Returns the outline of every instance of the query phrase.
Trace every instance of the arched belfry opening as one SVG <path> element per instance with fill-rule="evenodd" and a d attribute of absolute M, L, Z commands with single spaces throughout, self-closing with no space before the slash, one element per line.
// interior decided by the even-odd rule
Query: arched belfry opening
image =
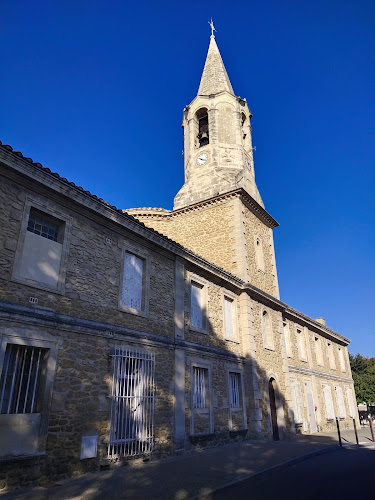
<path fill-rule="evenodd" d="M 279 431 L 277 419 L 277 399 L 278 401 L 277 394 L 278 390 L 277 388 L 277 384 L 274 378 L 271 377 L 269 381 L 269 396 L 270 408 L 271 418 L 272 432 L 273 440 L 278 440 L 280 439 L 279 435 Z"/>
<path fill-rule="evenodd" d="M 209 131 L 208 112 L 207 108 L 201 108 L 196 112 L 196 116 L 198 124 L 198 132 L 197 136 L 199 145 L 199 147 L 202 147 L 208 144 L 209 144 Z"/>

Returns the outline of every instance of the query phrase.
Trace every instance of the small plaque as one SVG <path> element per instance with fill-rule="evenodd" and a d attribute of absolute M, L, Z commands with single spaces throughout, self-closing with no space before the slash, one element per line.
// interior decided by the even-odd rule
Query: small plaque
<path fill-rule="evenodd" d="M 82 438 L 81 451 L 81 455 L 80 457 L 82 461 L 82 459 L 95 458 L 97 455 L 97 450 L 98 438 L 97 434 L 92 436 L 83 436 Z"/>

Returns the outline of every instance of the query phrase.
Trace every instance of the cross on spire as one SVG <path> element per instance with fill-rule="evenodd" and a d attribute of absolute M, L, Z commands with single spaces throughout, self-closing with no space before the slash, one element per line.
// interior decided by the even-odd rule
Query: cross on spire
<path fill-rule="evenodd" d="M 214 29 L 214 26 L 212 18 L 211 16 L 211 21 L 208 22 L 209 26 L 210 24 L 211 30 L 211 36 L 214 37 L 214 31 L 216 31 L 215 27 Z"/>

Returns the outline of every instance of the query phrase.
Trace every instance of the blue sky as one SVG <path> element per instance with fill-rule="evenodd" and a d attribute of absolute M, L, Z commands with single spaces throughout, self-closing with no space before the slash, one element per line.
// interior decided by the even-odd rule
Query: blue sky
<path fill-rule="evenodd" d="M 311 317 L 324 316 L 329 327 L 352 339 L 351 352 L 375 357 L 374 272 L 375 239 L 373 227 L 374 207 L 374 158 L 375 106 L 374 79 L 375 4 L 372 0 L 256 1 L 185 0 L 171 1 L 69 0 L 39 1 L 3 0 L 1 4 L 0 49 L 2 68 L 0 83 L 0 140 L 121 208 L 148 206 L 172 208 L 173 198 L 183 183 L 183 159 L 182 110 L 196 95 L 208 47 L 210 31 L 207 23 L 212 15 L 217 30 L 216 38 L 235 93 L 246 98 L 254 116 L 252 120 L 256 179 L 267 210 L 281 224 L 274 232 L 281 299 Z"/>

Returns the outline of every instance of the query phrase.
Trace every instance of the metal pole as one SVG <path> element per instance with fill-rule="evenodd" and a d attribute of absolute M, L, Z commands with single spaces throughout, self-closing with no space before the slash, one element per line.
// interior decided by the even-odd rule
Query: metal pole
<path fill-rule="evenodd" d="M 337 432 L 338 432 L 339 445 L 342 446 L 342 444 L 340 430 L 338 417 L 336 417 Z"/>
<path fill-rule="evenodd" d="M 355 433 L 357 446 L 359 444 L 358 435 L 356 425 L 355 418 L 353 418 L 354 431 Z"/>
<path fill-rule="evenodd" d="M 369 422 L 372 438 L 373 443 L 374 441 L 374 433 L 372 423 L 372 417 L 370 413 L 369 418 Z"/>

